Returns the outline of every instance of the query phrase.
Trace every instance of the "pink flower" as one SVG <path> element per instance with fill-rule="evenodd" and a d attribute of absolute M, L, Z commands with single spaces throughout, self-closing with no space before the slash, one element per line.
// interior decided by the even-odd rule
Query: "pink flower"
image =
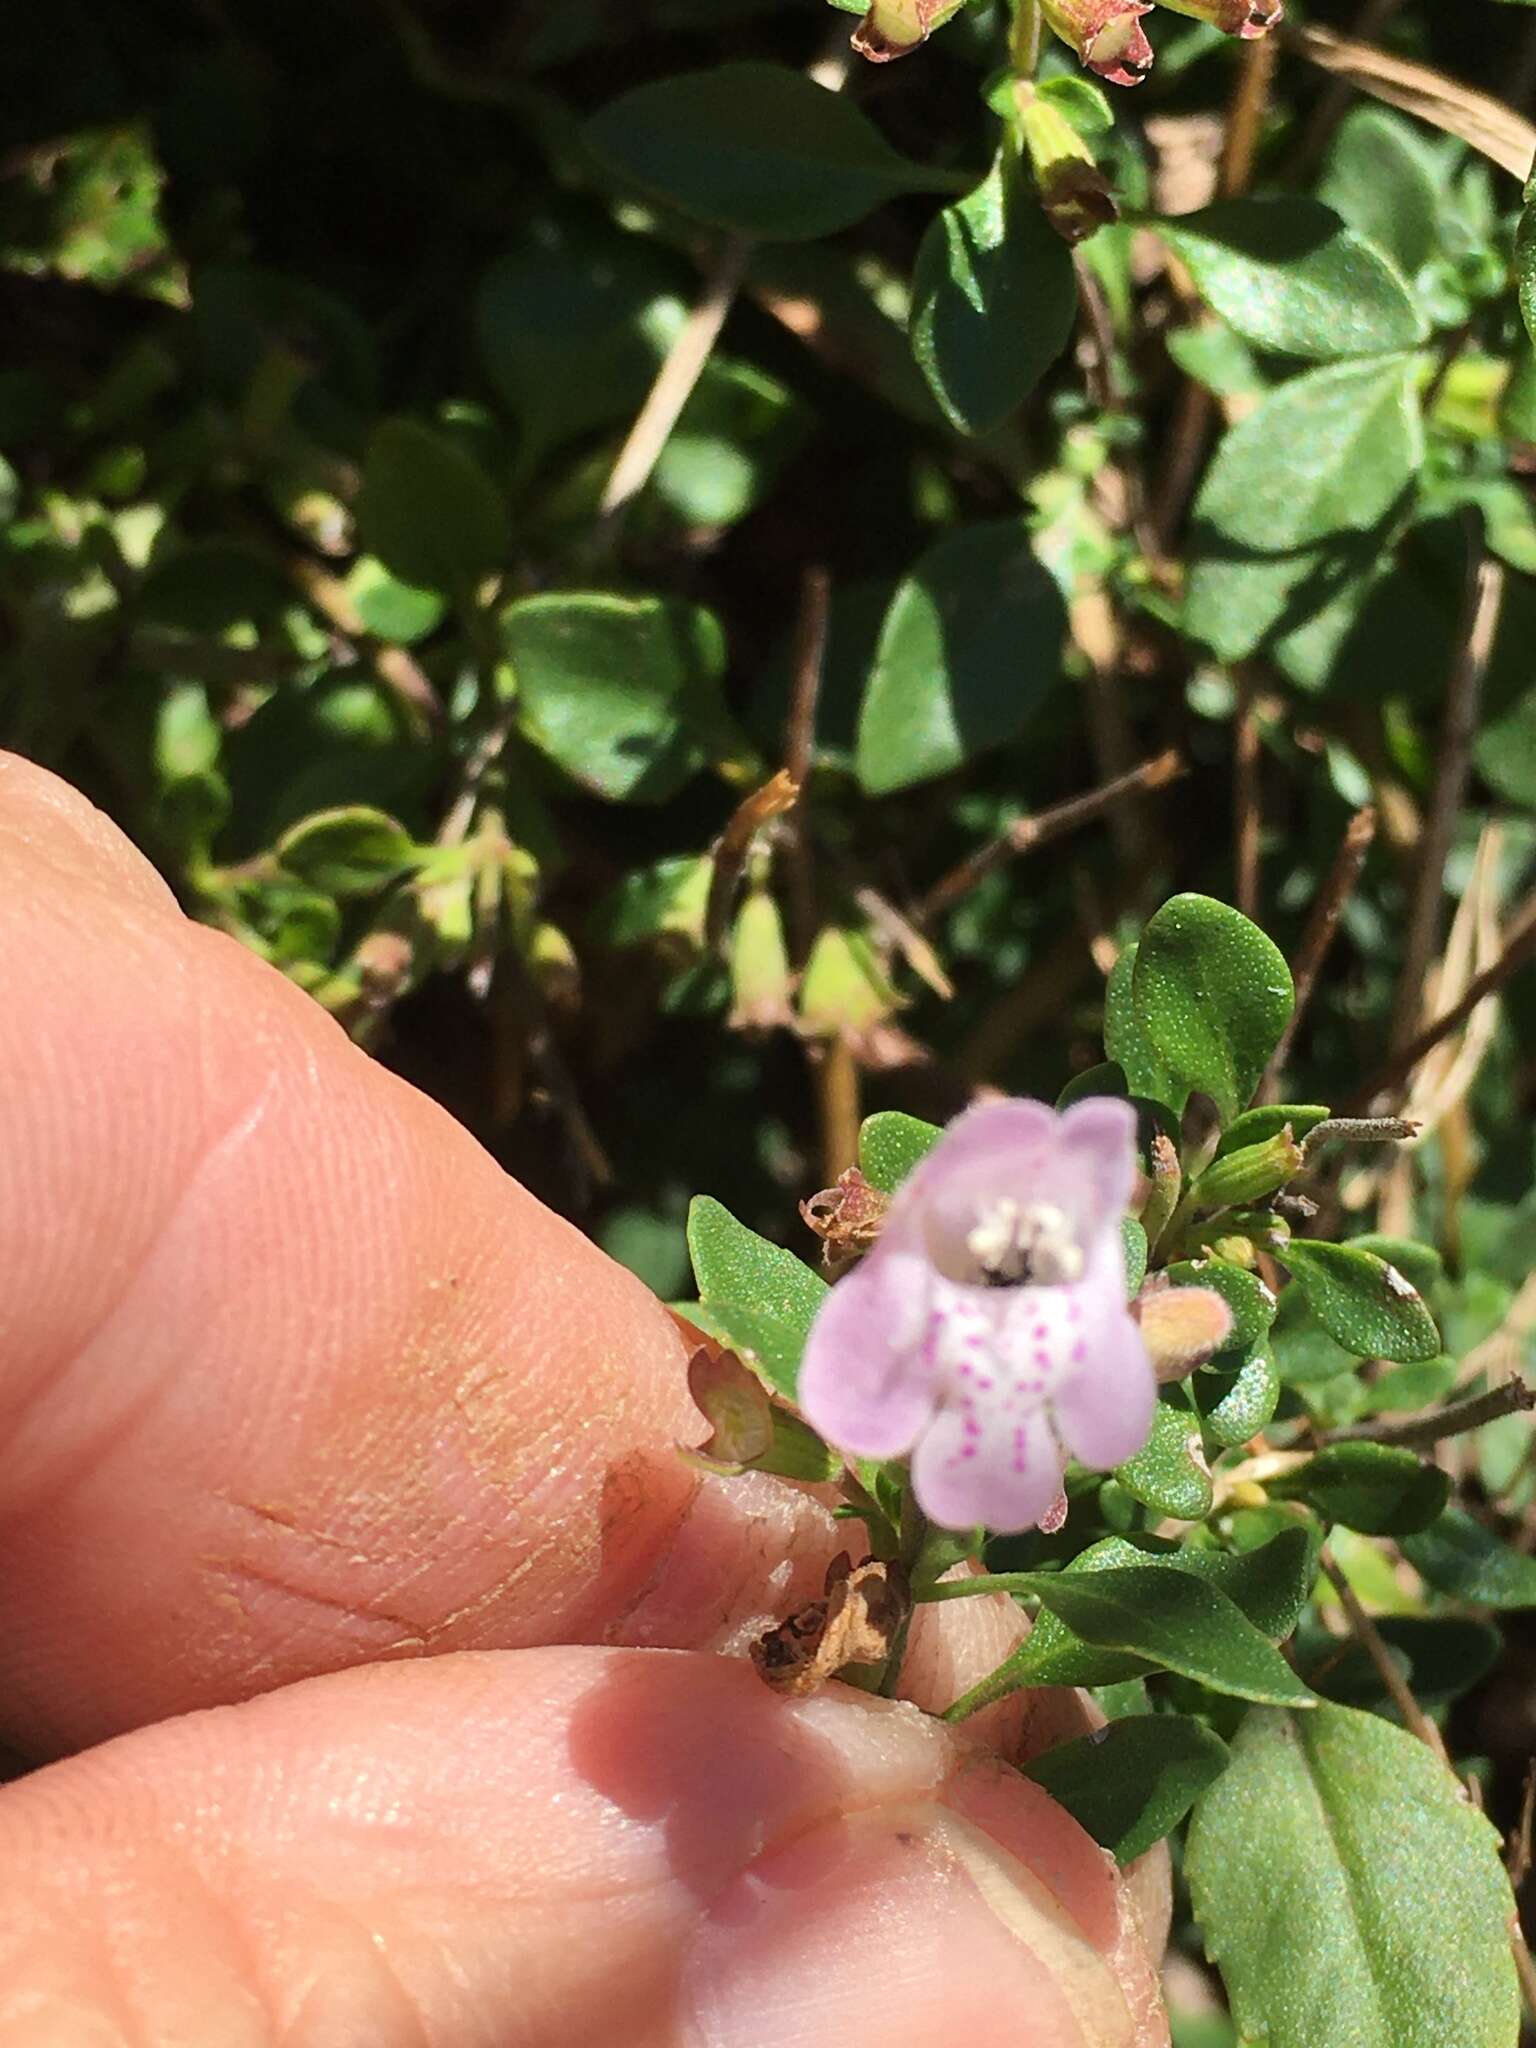
<path fill-rule="evenodd" d="M 813 1325 L 801 1367 L 798 1402 L 811 1425 L 846 1454 L 882 1459 L 908 1455 L 917 1501 L 932 1521 L 955 1530 L 981 1524 L 1005 1533 L 1036 1525 L 1057 1506 L 1067 1450 L 1089 1467 L 1112 1468 L 1141 1448 L 1150 1431 L 1158 1389 L 1145 1345 L 1126 1304 L 1122 1224 L 1136 1174 L 1135 1113 L 1124 1100 L 1089 1097 L 1059 1114 L 1038 1101 L 1014 1100 L 978 1106 L 959 1117 L 894 1196 L 878 1242 L 859 1266 L 833 1288 Z"/>
<path fill-rule="evenodd" d="M 1152 67 L 1154 53 L 1139 19 L 1152 11 L 1152 0 L 1042 0 L 1043 16 L 1055 34 L 1071 46 L 1085 66 L 1108 81 L 1124 86 L 1138 85 Z"/>

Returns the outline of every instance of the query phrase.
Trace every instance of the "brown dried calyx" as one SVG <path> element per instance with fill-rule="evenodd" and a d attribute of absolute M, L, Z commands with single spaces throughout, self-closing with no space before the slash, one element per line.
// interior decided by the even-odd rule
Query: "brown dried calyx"
<path fill-rule="evenodd" d="M 867 1559 L 855 1569 L 847 1552 L 842 1552 L 828 1565 L 824 1598 L 810 1603 L 762 1635 L 751 1646 L 751 1659 L 765 1682 L 776 1691 L 795 1698 L 813 1693 L 847 1665 L 878 1665 L 888 1660 L 910 1615 L 912 1602 L 906 1576 L 899 1564 Z"/>
<path fill-rule="evenodd" d="M 839 1177 L 835 1185 L 822 1190 L 800 1204 L 800 1214 L 807 1225 L 822 1241 L 824 1266 L 839 1271 L 859 1258 L 872 1247 L 880 1234 L 890 1197 L 872 1185 L 857 1167 L 849 1167 Z"/>

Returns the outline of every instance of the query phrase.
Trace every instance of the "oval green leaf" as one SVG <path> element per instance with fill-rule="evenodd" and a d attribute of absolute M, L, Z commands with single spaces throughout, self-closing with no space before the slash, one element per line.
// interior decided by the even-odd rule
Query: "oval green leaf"
<path fill-rule="evenodd" d="M 756 1235 L 713 1198 L 696 1197 L 689 1208 L 687 1240 L 702 1304 L 709 1312 L 713 1327 L 728 1333 L 729 1341 L 755 1366 L 774 1389 L 792 1399 L 796 1389 L 800 1359 L 810 1327 L 828 1292 L 828 1284 L 793 1254 Z"/>
<path fill-rule="evenodd" d="M 1205 1459 L 1199 1420 L 1189 1409 L 1165 1398 L 1157 1405 L 1150 1436 L 1140 1452 L 1117 1468 L 1114 1476 L 1130 1495 L 1159 1515 L 1187 1521 L 1199 1521 L 1210 1509 L 1213 1497 L 1211 1474 Z"/>
<path fill-rule="evenodd" d="M 402 825 L 383 812 L 362 805 L 341 807 L 317 813 L 292 826 L 279 840 L 275 852 L 284 869 L 324 895 L 343 900 L 374 894 L 402 874 L 416 859 L 416 847 Z"/>
<path fill-rule="evenodd" d="M 364 545 L 396 577 L 419 590 L 445 592 L 467 602 L 476 583 L 490 573 L 505 566 L 513 543 L 505 501 L 498 487 L 473 458 L 451 438 L 413 419 L 398 417 L 383 421 L 371 438 L 365 456 L 357 512 L 358 530 Z"/>
<path fill-rule="evenodd" d="M 855 771 L 866 792 L 884 794 L 932 779 L 1019 736 L 1060 680 L 1065 611 L 1056 583 L 1035 556 L 1024 523 L 1008 520 L 967 525 L 936 544 L 900 584 L 886 613 L 858 722 Z"/>
<path fill-rule="evenodd" d="M 964 435 L 982 435 L 1002 425 L 1067 346 L 1076 316 L 1077 292 L 1071 252 L 1046 219 L 1035 193 L 1005 152 L 979 187 L 936 217 L 923 237 L 914 274 L 910 334 L 914 354 L 947 418 Z"/>
<path fill-rule="evenodd" d="M 513 668 L 524 733 L 578 783 L 609 800 L 654 803 L 671 797 L 720 745 L 725 714 L 719 686 L 724 667 L 724 640 L 713 614 L 679 600 L 580 592 L 542 594 L 515 602 L 502 617 L 503 646 Z"/>
<path fill-rule="evenodd" d="M 1261 930 L 1235 909 L 1205 896 L 1186 894 L 1171 899 L 1150 920 L 1138 944 L 1132 983 L 1132 1008 L 1142 1032 L 1180 1086 L 1205 1093 L 1215 1101 L 1224 1123 L 1235 1116 L 1251 1095 L 1291 1013 L 1295 993 L 1284 957 Z"/>
<path fill-rule="evenodd" d="M 1201 296 L 1238 333 L 1256 346 L 1291 356 L 1325 361 L 1410 348 L 1425 338 L 1425 321 L 1397 270 L 1383 253 L 1349 229 L 1329 207 L 1304 196 L 1229 199 L 1175 220 L 1158 222 L 1157 231 L 1188 269 Z"/>
<path fill-rule="evenodd" d="M 1364 1441 L 1328 1445 L 1304 1465 L 1271 1481 L 1269 1490 L 1275 1497 L 1303 1500 L 1325 1520 L 1340 1523 L 1361 1533 L 1400 1535 L 1424 1530 L 1441 1516 L 1450 1489 L 1448 1475 L 1403 1448 Z"/>
<path fill-rule="evenodd" d="M 1435 1357 L 1442 1348 L 1438 1325 L 1416 1289 L 1393 1264 L 1355 1246 L 1293 1238 L 1279 1254 L 1322 1327 L 1344 1348 L 1358 1357 L 1381 1357 L 1396 1362 L 1415 1362 Z"/>
<path fill-rule="evenodd" d="M 1209 1952 L 1221 1969 L 1241 2034 L 1278 2048 L 1511 2048 L 1519 2032 L 1518 1994 L 1506 1935 L 1514 1907 L 1493 1827 L 1466 1803 L 1455 1780 L 1418 1740 L 1372 1715 L 1324 1703 L 1306 1715 L 1261 1710 L 1246 1716 L 1234 1742 L 1230 1767 L 1196 1803 L 1184 1866 Z"/>
<path fill-rule="evenodd" d="M 1399 1548 L 1410 1563 L 1434 1589 L 1469 1603 L 1504 1610 L 1536 1608 L 1536 1560 L 1511 1547 L 1461 1508 L 1449 1508 L 1439 1519 L 1420 1532 L 1404 1538 Z"/>
<path fill-rule="evenodd" d="M 892 1193 L 942 1136 L 942 1128 L 900 1112 L 887 1111 L 878 1113 L 864 1120 L 859 1133 L 859 1166 L 865 1177 L 873 1186 L 885 1193 Z"/>
<path fill-rule="evenodd" d="M 896 193 L 944 187 L 948 179 L 896 154 L 849 98 L 818 85 L 800 72 L 767 63 L 741 62 L 666 78 L 636 88 L 609 103 L 585 124 L 584 140 L 606 170 L 699 219 L 771 241 L 813 239 L 849 226 Z"/>

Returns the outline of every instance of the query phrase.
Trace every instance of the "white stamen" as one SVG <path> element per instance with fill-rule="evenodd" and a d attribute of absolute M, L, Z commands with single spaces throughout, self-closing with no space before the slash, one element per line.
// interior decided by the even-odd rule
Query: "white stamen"
<path fill-rule="evenodd" d="M 1081 1277 L 1085 1258 L 1062 1211 L 1051 1203 L 1023 1205 L 1004 1195 L 988 1204 L 967 1236 L 966 1247 L 987 1279 L 999 1284 L 1012 1285 L 1027 1281 L 1046 1285 L 1071 1283 Z"/>

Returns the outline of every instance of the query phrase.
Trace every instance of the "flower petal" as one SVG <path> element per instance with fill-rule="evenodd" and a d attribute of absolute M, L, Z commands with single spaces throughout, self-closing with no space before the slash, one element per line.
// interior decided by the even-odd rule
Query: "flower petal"
<path fill-rule="evenodd" d="M 1131 1104 L 1120 1097 L 1085 1097 L 1061 1113 L 1059 1143 L 1075 1174 L 1091 1188 L 1096 1222 L 1117 1226 L 1129 1205 L 1137 1171 L 1137 1115 Z"/>
<path fill-rule="evenodd" d="M 806 1419 L 825 1439 L 847 1453 L 877 1458 L 901 1455 L 912 1447 L 931 1415 L 937 1394 L 934 1372 L 920 1340 L 925 1318 L 927 1272 L 922 1262 L 880 1246 L 866 1261 L 833 1287 L 812 1325 L 801 1364 L 796 1400 Z"/>
<path fill-rule="evenodd" d="M 1052 1508 L 1061 1490 L 1062 1458 L 1042 1409 L 1022 1411 L 1006 1419 L 991 1413 L 982 1423 L 971 1410 L 956 1404 L 943 1408 L 920 1438 L 912 1459 L 911 1477 L 918 1502 L 930 1519 L 944 1528 L 963 1529 L 982 1524 L 1002 1534 L 1034 1527 Z"/>
<path fill-rule="evenodd" d="M 1057 1427 L 1075 1457 L 1092 1469 L 1109 1470 L 1141 1450 L 1150 1432 L 1157 1398 L 1157 1384 L 1147 1350 L 1135 1322 L 1122 1307 L 1092 1319 L 1084 1341 L 1086 1358 L 1074 1376 L 1053 1394 Z"/>

